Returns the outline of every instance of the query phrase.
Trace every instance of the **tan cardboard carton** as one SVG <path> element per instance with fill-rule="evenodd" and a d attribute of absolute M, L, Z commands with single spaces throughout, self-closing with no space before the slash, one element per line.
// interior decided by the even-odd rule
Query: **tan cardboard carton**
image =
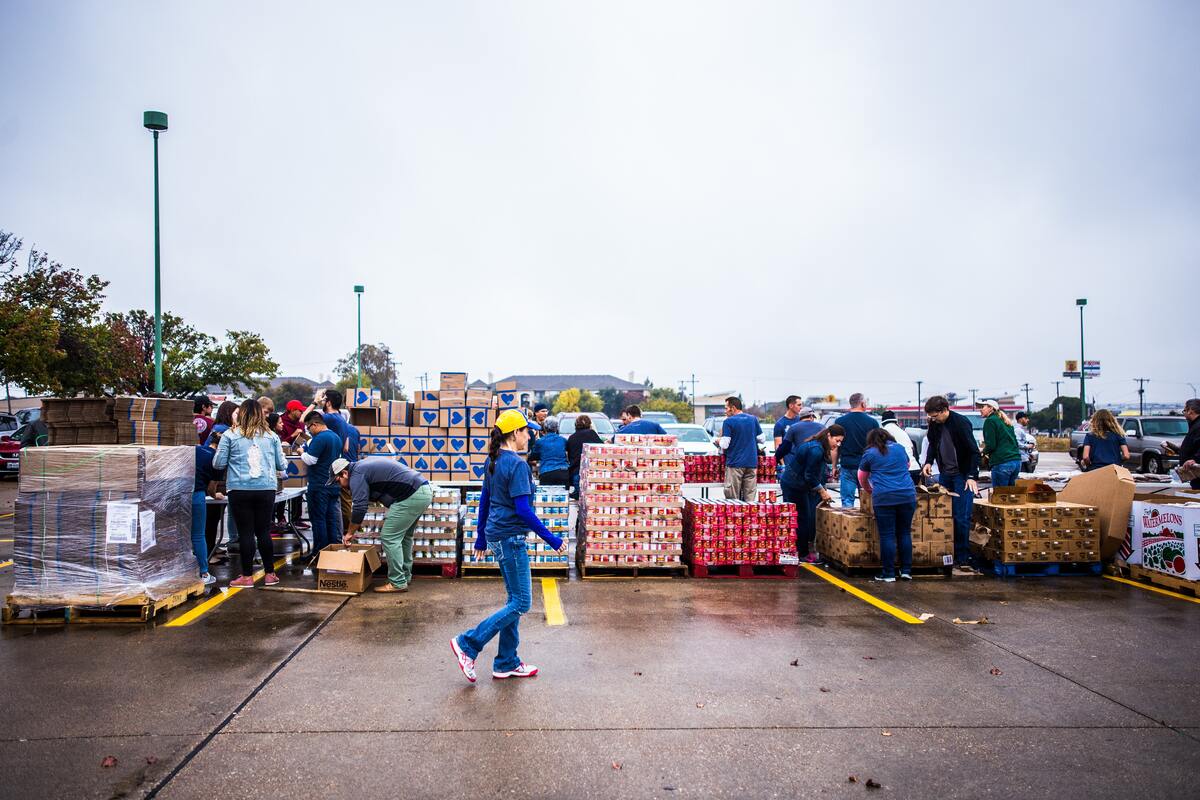
<path fill-rule="evenodd" d="M 1104 560 L 1111 560 L 1118 552 L 1127 535 L 1129 519 L 1135 492 L 1135 483 L 1131 473 L 1127 469 L 1114 465 L 1090 471 L 1073 477 L 1059 494 L 1060 499 L 1094 507 L 1098 510 L 1101 555 Z"/>
<path fill-rule="evenodd" d="M 382 564 L 375 545 L 344 545 L 334 544 L 326 547 L 318 554 L 317 571 L 317 589 L 322 590 L 361 593 L 371 584 L 372 575 Z"/>

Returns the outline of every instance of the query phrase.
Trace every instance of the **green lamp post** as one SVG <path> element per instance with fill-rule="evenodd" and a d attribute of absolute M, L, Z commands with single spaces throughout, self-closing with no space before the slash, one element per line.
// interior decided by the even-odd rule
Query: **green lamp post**
<path fill-rule="evenodd" d="M 158 141 L 160 132 L 168 129 L 168 118 L 166 113 L 155 111 L 145 111 L 143 117 L 143 126 L 153 132 L 154 164 L 154 309 L 155 318 L 154 381 L 154 391 L 160 394 L 163 390 L 161 298 L 160 263 L 159 183 L 158 152 Z"/>
<path fill-rule="evenodd" d="M 1081 421 L 1087 421 L 1085 382 L 1086 376 L 1086 372 L 1084 348 L 1084 308 L 1088 302 L 1086 298 L 1081 298 L 1076 300 L 1076 304 L 1079 308 L 1080 316 L 1080 392 L 1081 414 Z"/>
<path fill-rule="evenodd" d="M 361 361 L 362 357 L 361 338 L 361 301 L 364 290 L 364 285 L 354 285 L 354 291 L 357 297 L 358 315 L 358 329 L 356 359 L 358 371 L 357 372 L 357 388 L 362 388 L 362 365 Z"/>

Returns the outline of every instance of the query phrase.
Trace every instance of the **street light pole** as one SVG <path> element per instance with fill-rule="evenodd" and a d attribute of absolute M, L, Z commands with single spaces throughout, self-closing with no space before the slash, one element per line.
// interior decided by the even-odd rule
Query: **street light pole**
<path fill-rule="evenodd" d="M 1081 422 L 1086 421 L 1087 417 L 1086 408 L 1086 395 L 1085 391 L 1086 371 L 1086 366 L 1084 344 L 1084 308 L 1088 302 L 1086 298 L 1080 298 L 1076 300 L 1076 304 L 1079 308 L 1080 318 L 1080 388 Z"/>
<path fill-rule="evenodd" d="M 1027 382 L 1022 386 L 1026 396 L 1026 412 L 1029 413 L 1031 412 L 1030 398 L 1030 386 Z"/>
<path fill-rule="evenodd" d="M 1139 415 L 1144 415 L 1144 384 L 1151 380 L 1147 378 L 1133 378 L 1139 385 L 1138 391 L 1139 401 Z"/>
<path fill-rule="evenodd" d="M 143 126 L 153 132 L 154 176 L 154 292 L 155 322 L 154 371 L 154 392 L 160 394 L 163 390 L 162 353 L 161 289 L 160 270 L 160 240 L 158 142 L 160 131 L 168 130 L 168 118 L 166 113 L 154 111 L 145 111 L 143 117 Z"/>
<path fill-rule="evenodd" d="M 364 285 L 354 285 L 354 291 L 357 297 L 358 317 L 358 325 L 356 359 L 357 367 L 357 388 L 362 388 L 362 356 L 361 333 L 361 301 L 364 290 Z"/>

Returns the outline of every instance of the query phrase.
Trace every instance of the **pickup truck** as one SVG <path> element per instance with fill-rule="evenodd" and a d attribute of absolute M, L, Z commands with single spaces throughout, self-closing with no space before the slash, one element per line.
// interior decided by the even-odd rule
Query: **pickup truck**
<path fill-rule="evenodd" d="M 1131 457 L 1125 466 L 1131 470 L 1155 474 L 1164 474 L 1178 463 L 1178 458 L 1167 451 L 1165 445 L 1169 444 L 1177 452 L 1188 429 L 1188 422 L 1183 416 L 1121 416 L 1116 419 L 1124 430 Z M 1091 428 L 1086 424 L 1071 433 L 1070 451 L 1077 463 L 1081 463 L 1084 438 Z"/>

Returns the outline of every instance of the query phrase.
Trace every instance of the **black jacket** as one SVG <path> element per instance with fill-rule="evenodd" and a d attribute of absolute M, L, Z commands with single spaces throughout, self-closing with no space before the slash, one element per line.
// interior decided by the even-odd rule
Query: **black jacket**
<path fill-rule="evenodd" d="M 946 431 L 951 436 L 956 453 L 959 473 L 970 479 L 977 479 L 980 461 L 980 451 L 970 422 L 965 416 L 951 411 L 945 424 L 930 420 L 927 439 L 928 443 L 925 459 L 925 464 L 933 464 L 938 457 L 941 437 Z"/>
<path fill-rule="evenodd" d="M 600 444 L 604 442 L 595 430 L 590 428 L 573 432 L 567 440 L 566 446 L 569 463 L 569 478 L 573 482 L 575 476 L 579 473 L 584 444 Z"/>
<path fill-rule="evenodd" d="M 1198 455 L 1200 455 L 1200 416 L 1197 419 L 1189 423 L 1189 429 L 1181 443 L 1180 450 L 1180 462 L 1181 464 L 1189 460 L 1196 460 Z"/>

